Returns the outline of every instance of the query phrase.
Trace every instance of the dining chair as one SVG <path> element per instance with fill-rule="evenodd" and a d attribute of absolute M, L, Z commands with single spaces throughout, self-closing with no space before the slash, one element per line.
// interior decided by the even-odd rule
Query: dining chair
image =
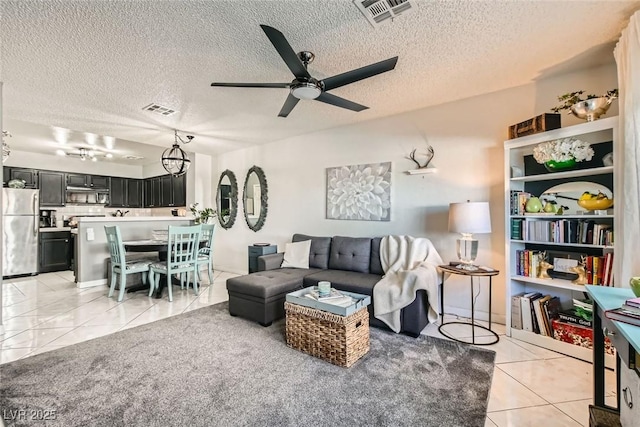
<path fill-rule="evenodd" d="M 150 297 L 155 289 L 159 287 L 160 275 L 166 275 L 169 301 L 173 301 L 172 290 L 172 276 L 175 274 L 187 273 L 187 284 L 189 281 L 189 277 L 193 276 L 193 283 L 194 293 L 198 296 L 197 254 L 202 228 L 201 224 L 192 226 L 169 226 L 168 231 L 167 260 L 150 264 L 149 278 L 151 283 L 149 295 Z"/>
<path fill-rule="evenodd" d="M 201 280 L 200 275 L 200 267 L 205 264 L 207 265 L 209 284 L 213 283 L 212 257 L 213 253 L 212 248 L 213 239 L 215 231 L 215 224 L 202 224 L 202 235 L 200 240 L 204 242 L 204 246 L 200 247 L 198 251 L 197 261 L 197 267 L 198 279 Z"/>
<path fill-rule="evenodd" d="M 145 285 L 149 269 L 149 264 L 153 261 L 147 260 L 136 260 L 126 261 L 126 255 L 121 236 L 120 230 L 118 226 L 104 226 L 109 248 L 111 261 L 111 282 L 108 297 L 112 297 L 115 289 L 116 281 L 116 274 L 119 274 L 119 291 L 118 302 L 122 301 L 124 296 L 127 278 L 127 274 L 142 273 L 142 281 Z"/>

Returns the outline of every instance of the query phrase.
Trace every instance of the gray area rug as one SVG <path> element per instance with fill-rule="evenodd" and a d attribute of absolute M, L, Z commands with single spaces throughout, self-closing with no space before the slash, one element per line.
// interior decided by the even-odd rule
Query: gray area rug
<path fill-rule="evenodd" d="M 338 367 L 287 347 L 284 338 L 284 320 L 268 328 L 228 314 L 226 302 L 0 366 L 0 408 L 5 425 L 121 426 L 484 426 L 495 356 L 495 352 L 426 336 L 415 339 L 371 327 L 371 351 L 350 368 Z M 36 421 L 48 414 L 50 421 Z"/>

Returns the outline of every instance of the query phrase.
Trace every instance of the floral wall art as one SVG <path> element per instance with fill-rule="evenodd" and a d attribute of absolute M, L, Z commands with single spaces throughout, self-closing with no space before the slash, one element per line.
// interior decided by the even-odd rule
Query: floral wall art
<path fill-rule="evenodd" d="M 381 221 L 389 221 L 391 212 L 390 194 L 391 190 L 391 162 L 355 165 L 327 168 L 327 195 L 326 218 L 331 219 Z"/>

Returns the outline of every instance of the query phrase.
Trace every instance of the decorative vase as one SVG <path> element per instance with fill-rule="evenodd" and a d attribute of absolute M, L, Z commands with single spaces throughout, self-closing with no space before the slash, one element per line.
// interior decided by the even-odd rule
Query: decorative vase
<path fill-rule="evenodd" d="M 557 172 L 571 169 L 576 166 L 576 160 L 574 158 L 564 161 L 558 161 L 550 160 L 544 163 L 545 168 L 550 172 Z"/>
<path fill-rule="evenodd" d="M 525 211 L 529 213 L 536 213 L 540 212 L 543 208 L 542 204 L 539 198 L 537 197 L 532 197 L 527 200 L 527 201 L 525 205 Z"/>
<path fill-rule="evenodd" d="M 640 277 L 632 277 L 629 282 L 629 284 L 633 292 L 636 296 L 636 297 L 640 297 Z"/>

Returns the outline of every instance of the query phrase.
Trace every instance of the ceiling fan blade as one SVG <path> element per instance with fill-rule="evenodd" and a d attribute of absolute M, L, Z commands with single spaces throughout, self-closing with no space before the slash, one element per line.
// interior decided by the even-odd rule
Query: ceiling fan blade
<path fill-rule="evenodd" d="M 324 86 L 324 90 L 330 90 L 383 73 L 394 69 L 398 59 L 398 56 L 375 63 L 331 77 L 322 80 L 321 82 Z"/>
<path fill-rule="evenodd" d="M 290 84 L 288 83 L 219 83 L 215 82 L 210 84 L 211 86 L 218 87 L 234 87 L 267 88 L 288 88 Z"/>
<path fill-rule="evenodd" d="M 295 77 L 300 78 L 312 78 L 305 67 L 282 33 L 276 29 L 266 25 L 260 25 L 263 30 L 271 42 Z"/>
<path fill-rule="evenodd" d="M 318 97 L 314 99 L 318 101 L 333 105 L 354 111 L 358 112 L 370 108 L 365 106 L 334 95 L 324 92 Z"/>
<path fill-rule="evenodd" d="M 280 117 L 287 117 L 289 114 L 297 104 L 299 100 L 299 99 L 295 97 L 291 94 L 289 94 L 279 114 L 277 115 Z"/>

